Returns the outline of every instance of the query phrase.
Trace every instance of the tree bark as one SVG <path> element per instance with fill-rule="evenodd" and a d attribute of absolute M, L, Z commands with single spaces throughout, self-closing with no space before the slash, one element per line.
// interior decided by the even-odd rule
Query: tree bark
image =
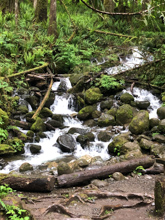
<path fill-rule="evenodd" d="M 155 191 L 154 189 L 155 195 L 155 214 L 159 216 L 164 216 L 165 214 L 165 178 L 160 178 L 156 180 L 155 185 Z"/>
<path fill-rule="evenodd" d="M 145 168 L 151 167 L 154 163 L 155 160 L 150 157 L 146 156 L 141 158 L 131 160 L 118 163 L 107 166 L 102 167 L 97 169 L 89 170 L 82 171 L 69 174 L 65 174 L 57 177 L 57 183 L 59 187 L 71 186 L 79 184 L 84 182 L 89 181 L 95 178 L 102 178 L 107 177 L 112 174 L 116 172 L 120 172 L 124 174 L 127 173 L 131 172 L 137 168 L 138 166 L 142 166 Z"/>
<path fill-rule="evenodd" d="M 34 0 L 33 5 L 33 6 L 36 11 L 37 4 L 37 0 Z"/>
<path fill-rule="evenodd" d="M 45 176 L 47 177 L 41 176 L 34 176 L 16 175 L 4 174 L 0 174 L 0 184 L 2 185 L 6 184 L 10 187 L 15 190 L 21 191 L 36 192 L 49 192 L 53 190 L 55 182 L 55 178 L 51 176 Z"/>
<path fill-rule="evenodd" d="M 51 0 L 50 5 L 50 15 L 49 22 L 48 35 L 54 35 L 56 40 L 57 38 L 57 30 L 56 15 L 56 0 Z"/>
<path fill-rule="evenodd" d="M 18 20 L 19 10 L 18 1 L 20 0 L 15 0 L 15 22 L 17 27 L 18 25 Z"/>
<path fill-rule="evenodd" d="M 48 0 L 37 0 L 37 4 L 35 13 L 36 21 L 36 22 L 40 22 L 48 20 L 47 19 L 47 10 Z"/>

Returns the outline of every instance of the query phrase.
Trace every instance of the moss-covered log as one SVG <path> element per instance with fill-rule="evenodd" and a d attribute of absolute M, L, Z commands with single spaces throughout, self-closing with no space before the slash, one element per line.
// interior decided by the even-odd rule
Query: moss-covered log
<path fill-rule="evenodd" d="M 55 178 L 51 176 L 32 176 L 26 175 L 28 176 L 22 175 L 18 175 L 4 174 L 0 174 L 0 185 L 4 185 L 5 184 L 9 185 L 12 189 L 20 191 L 38 192 L 49 192 L 53 190 L 55 182 Z"/>
<path fill-rule="evenodd" d="M 161 216 L 165 215 L 165 178 L 163 177 L 158 179 L 157 179 L 155 183 L 155 191 L 154 189 L 155 195 L 155 214 L 159 216 Z"/>

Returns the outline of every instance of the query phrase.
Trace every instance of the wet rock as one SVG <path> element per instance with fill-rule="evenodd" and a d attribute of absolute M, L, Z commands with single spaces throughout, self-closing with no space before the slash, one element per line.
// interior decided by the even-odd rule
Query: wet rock
<path fill-rule="evenodd" d="M 66 92 L 67 90 L 67 88 L 66 81 L 62 80 L 59 85 L 57 91 L 60 92 Z"/>
<path fill-rule="evenodd" d="M 165 119 L 161 120 L 159 124 L 158 129 L 160 132 L 161 133 L 165 134 Z"/>
<path fill-rule="evenodd" d="M 89 133 L 88 129 L 79 128 L 73 127 L 71 128 L 70 128 L 68 132 L 69 134 L 73 134 L 77 133 L 83 135 L 87 133 L 88 131 Z"/>
<path fill-rule="evenodd" d="M 72 86 L 76 85 L 76 84 L 83 76 L 83 74 L 71 74 L 71 76 L 69 78 L 70 81 Z"/>
<path fill-rule="evenodd" d="M 36 154 L 40 153 L 41 149 L 41 146 L 39 145 L 33 144 L 29 144 L 28 146 L 30 150 L 30 151 L 32 154 Z"/>
<path fill-rule="evenodd" d="M 120 181 L 125 179 L 125 176 L 121 173 L 120 172 L 116 172 L 112 174 L 112 177 L 115 179 L 113 180 Z"/>
<path fill-rule="evenodd" d="M 46 131 L 46 127 L 43 120 L 39 117 L 38 116 L 35 122 L 36 123 L 33 123 L 30 129 L 31 130 L 35 132 L 44 131 Z"/>
<path fill-rule="evenodd" d="M 22 105 L 18 106 L 17 110 L 20 114 L 24 114 L 28 113 L 28 109 L 26 105 Z"/>
<path fill-rule="evenodd" d="M 6 112 L 4 112 L 0 107 L 0 117 L 2 120 L 0 124 L 0 128 L 6 128 L 9 123 L 9 117 Z"/>
<path fill-rule="evenodd" d="M 117 124 L 121 125 L 130 123 L 133 117 L 133 109 L 130 105 L 126 104 L 125 104 L 121 106 L 120 106 L 116 113 L 116 120 Z"/>
<path fill-rule="evenodd" d="M 61 123 L 65 122 L 64 121 L 64 116 L 59 114 L 53 114 L 52 119 L 60 122 Z"/>
<path fill-rule="evenodd" d="M 98 140 L 105 142 L 108 142 L 112 137 L 111 133 L 107 131 L 100 131 L 98 135 Z"/>
<path fill-rule="evenodd" d="M 4 155 L 13 154 L 16 152 L 14 148 L 11 146 L 7 144 L 0 144 L 0 155 Z"/>
<path fill-rule="evenodd" d="M 160 120 L 165 119 L 165 107 L 161 107 L 157 109 L 157 114 Z"/>
<path fill-rule="evenodd" d="M 47 101 L 46 102 L 44 106 L 48 108 L 50 108 L 50 106 L 54 103 L 55 97 L 54 93 L 52 92 L 51 92 Z"/>
<path fill-rule="evenodd" d="M 114 116 L 104 113 L 103 112 L 101 116 L 98 120 L 98 126 L 103 127 L 105 127 L 111 125 L 115 125 L 116 121 L 115 123 L 115 119 Z"/>
<path fill-rule="evenodd" d="M 137 113 L 137 114 L 132 120 L 129 126 L 129 130 L 134 134 L 141 134 L 145 131 L 149 130 L 149 113 L 146 111 L 142 110 Z"/>
<path fill-rule="evenodd" d="M 22 172 L 33 170 L 33 166 L 29 163 L 26 162 L 24 163 L 19 167 L 19 171 Z"/>
<path fill-rule="evenodd" d="M 92 116 L 93 110 L 94 112 L 97 108 L 95 104 L 94 106 L 87 106 L 81 109 L 78 113 L 77 117 L 81 120 L 85 120 L 93 117 Z"/>
<path fill-rule="evenodd" d="M 159 125 L 159 119 L 157 118 L 151 118 L 149 121 L 149 125 L 151 129 L 154 127 Z"/>
<path fill-rule="evenodd" d="M 7 163 L 5 162 L 3 158 L 0 158 L 0 169 L 3 169 Z"/>
<path fill-rule="evenodd" d="M 17 89 L 17 91 L 15 91 L 19 94 L 17 95 L 29 95 L 29 90 L 25 88 L 21 87 L 22 88 Z"/>
<path fill-rule="evenodd" d="M 94 141 L 95 137 L 93 133 L 91 132 L 86 133 L 85 135 L 81 135 L 77 136 L 76 141 L 80 143 L 83 148 L 87 146 L 88 146 L 89 142 Z"/>
<path fill-rule="evenodd" d="M 69 165 L 66 163 L 62 161 L 58 164 L 57 170 L 58 174 L 58 175 L 69 174 L 73 172 Z"/>
<path fill-rule="evenodd" d="M 104 181 L 97 179 L 95 179 L 91 181 L 91 185 L 92 184 L 99 188 L 105 187 L 109 184 L 105 181 Z"/>
<path fill-rule="evenodd" d="M 142 110 L 142 109 L 146 110 L 150 105 L 150 102 L 148 101 L 136 101 L 136 107 Z"/>
<path fill-rule="evenodd" d="M 89 88 L 91 89 L 86 90 L 85 95 L 85 100 L 87 104 L 94 104 L 100 101 L 103 96 L 103 95 L 100 90 L 99 88 Z"/>
<path fill-rule="evenodd" d="M 91 161 L 91 165 L 102 165 L 104 161 L 103 160 L 100 156 L 97 156 L 93 157 Z"/>
<path fill-rule="evenodd" d="M 39 117 L 40 115 L 41 118 L 52 117 L 53 113 L 52 112 L 49 108 L 45 107 L 41 110 Z"/>
<path fill-rule="evenodd" d="M 30 130 L 27 132 L 27 136 L 32 137 L 33 139 L 34 135 L 34 132 Z"/>
<path fill-rule="evenodd" d="M 39 98 L 33 95 L 34 96 L 30 95 L 32 96 L 25 97 L 27 98 L 25 99 L 31 106 L 33 110 L 37 109 L 39 102 Z"/>
<path fill-rule="evenodd" d="M 132 100 L 133 101 L 134 101 L 134 97 L 130 94 L 129 93 L 125 93 L 121 95 L 120 98 L 121 102 L 122 102 L 126 104 L 130 104 Z"/>
<path fill-rule="evenodd" d="M 56 120 L 51 119 L 46 122 L 46 126 L 47 130 L 54 130 L 54 128 L 63 128 L 64 127 L 62 123 Z"/>
<path fill-rule="evenodd" d="M 157 134 L 153 136 L 152 140 L 160 143 L 165 143 L 165 136 L 160 134 Z"/>
<path fill-rule="evenodd" d="M 104 101 L 101 101 L 100 106 L 101 110 L 108 109 L 110 109 L 113 105 L 113 100 L 112 99 L 108 99 Z"/>
<path fill-rule="evenodd" d="M 106 113 L 115 117 L 116 115 L 117 109 L 119 108 L 113 107 L 111 109 L 106 112 Z"/>
<path fill-rule="evenodd" d="M 76 85 L 74 85 L 71 89 L 67 90 L 67 92 L 72 93 L 72 94 L 82 92 L 84 89 L 84 82 L 86 82 L 89 78 L 89 76 L 85 75 L 83 76 L 78 80 L 80 81 L 77 81 Z"/>
<path fill-rule="evenodd" d="M 93 127 L 97 125 L 97 121 L 92 119 L 88 119 L 90 120 L 87 120 L 82 124 L 85 125 L 89 127 Z"/>
<path fill-rule="evenodd" d="M 76 143 L 73 137 L 69 134 L 65 134 L 60 136 L 59 136 L 57 140 L 57 142 L 59 145 L 60 149 L 64 152 L 73 152 L 75 148 L 76 144 Z"/>

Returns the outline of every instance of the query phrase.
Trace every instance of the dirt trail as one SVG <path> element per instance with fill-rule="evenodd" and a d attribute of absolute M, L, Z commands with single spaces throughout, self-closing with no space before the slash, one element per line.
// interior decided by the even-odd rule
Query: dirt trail
<path fill-rule="evenodd" d="M 32 213 L 36 220 L 79 220 L 90 220 L 88 219 L 99 220 L 105 219 L 114 220 L 163 220 L 165 219 L 154 216 L 154 193 L 155 179 L 161 175 L 144 175 L 142 176 L 128 177 L 124 180 L 120 181 L 114 181 L 110 179 L 104 180 L 99 182 L 98 186 L 91 184 L 84 186 L 78 187 L 64 188 L 56 189 L 50 193 L 23 193 L 26 199 L 25 200 L 27 209 L 31 210 L 31 214 Z M 109 193 L 113 193 L 115 195 L 121 195 L 119 196 L 109 196 L 105 197 L 104 194 L 108 195 Z M 125 195 L 129 195 L 127 199 Z M 130 196 L 131 192 L 134 195 Z M 116 210 L 115 208 L 120 208 Z M 103 213 L 100 215 L 101 211 Z"/>

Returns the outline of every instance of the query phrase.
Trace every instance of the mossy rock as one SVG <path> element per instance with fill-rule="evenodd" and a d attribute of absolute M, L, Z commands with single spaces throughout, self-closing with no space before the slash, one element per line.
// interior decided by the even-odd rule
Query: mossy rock
<path fill-rule="evenodd" d="M 130 104 L 132 100 L 133 101 L 134 101 L 134 97 L 130 94 L 129 93 L 125 93 L 121 95 L 120 98 L 121 102 L 122 102 L 126 104 Z"/>
<path fill-rule="evenodd" d="M 149 113 L 146 111 L 142 110 L 140 111 L 139 111 L 137 115 L 133 118 L 129 126 L 129 131 L 130 129 L 131 133 L 139 135 L 137 134 L 141 134 L 145 131 L 149 130 Z"/>
<path fill-rule="evenodd" d="M 0 128 L 3 128 L 4 129 L 8 126 L 9 122 L 9 117 L 5 111 L 3 111 L 0 107 L 0 118 L 2 121 L 2 123 L 0 123 Z"/>
<path fill-rule="evenodd" d="M 53 113 L 52 112 L 49 108 L 45 107 L 41 110 L 39 117 L 44 118 L 48 117 L 52 117 Z"/>
<path fill-rule="evenodd" d="M 76 85 L 77 82 L 82 78 L 83 74 L 71 74 L 71 76 L 69 78 L 70 81 L 72 86 Z"/>
<path fill-rule="evenodd" d="M 125 105 L 120 106 L 116 113 L 116 120 L 117 124 L 121 125 L 130 123 L 133 117 L 133 108 L 128 104 L 123 104 Z"/>
<path fill-rule="evenodd" d="M 165 151 L 164 153 L 165 145 L 159 144 L 160 143 L 155 143 L 151 146 L 150 150 L 150 154 L 154 155 L 155 156 L 160 158 L 164 158 L 165 156 Z"/>
<path fill-rule="evenodd" d="M 58 175 L 67 174 L 69 174 L 73 172 L 69 165 L 65 162 L 61 161 L 58 165 L 57 169 Z"/>
<path fill-rule="evenodd" d="M 108 146 L 108 150 L 110 154 L 113 153 L 111 154 L 115 154 L 115 155 L 124 153 L 125 152 L 121 152 L 121 149 L 123 145 L 127 142 L 129 141 L 124 137 L 121 135 L 117 135 L 119 136 L 116 136 L 113 140 Z"/>
<path fill-rule="evenodd" d="M 157 118 L 151 118 L 149 121 L 149 125 L 151 129 L 154 127 L 159 125 L 159 119 Z"/>
<path fill-rule="evenodd" d="M 21 172 L 25 172 L 28 171 L 33 170 L 33 166 L 29 163 L 26 162 L 24 163 L 19 167 L 19 171 Z"/>
<path fill-rule="evenodd" d="M 106 112 L 106 113 L 115 117 L 116 115 L 116 113 L 118 109 L 114 107 L 111 108 L 111 109 Z"/>
<path fill-rule="evenodd" d="M 28 109 L 26 105 L 20 105 L 19 107 L 18 105 L 17 112 L 18 110 L 21 114 L 25 114 L 28 113 Z"/>
<path fill-rule="evenodd" d="M 30 130 L 29 130 L 26 135 L 30 137 L 34 137 L 34 132 Z"/>
<path fill-rule="evenodd" d="M 94 105 L 92 106 L 87 106 L 81 109 L 78 113 L 77 117 L 81 120 L 85 120 L 91 118 L 92 118 L 92 113 L 98 108 Z"/>
<path fill-rule="evenodd" d="M 165 96 L 162 97 L 162 102 L 165 103 Z"/>
<path fill-rule="evenodd" d="M 76 141 L 80 143 L 83 148 L 87 146 L 89 142 L 94 141 L 95 137 L 93 133 L 91 132 L 90 132 L 86 133 L 87 134 L 77 136 Z"/>
<path fill-rule="evenodd" d="M 14 149 L 15 148 L 7 144 L 0 144 L 0 155 L 7 155 L 16 153 L 16 150 Z"/>
<path fill-rule="evenodd" d="M 102 113 L 101 117 L 98 119 L 98 126 L 102 127 L 106 127 L 111 125 L 115 125 L 116 124 L 114 116 L 108 114 Z"/>
<path fill-rule="evenodd" d="M 154 143 L 154 142 L 151 141 L 144 138 L 143 137 L 140 141 L 140 143 L 139 143 L 141 148 L 147 150 L 149 150 Z"/>
<path fill-rule="evenodd" d="M 157 109 L 157 113 L 160 120 L 165 119 L 165 107 L 161 107 Z"/>
<path fill-rule="evenodd" d="M 40 117 L 37 117 L 36 121 L 34 122 L 36 123 L 33 123 L 30 129 L 31 130 L 35 132 L 44 131 L 46 131 L 46 127 L 43 121 Z"/>
<path fill-rule="evenodd" d="M 100 101 L 103 96 L 103 95 L 100 90 L 99 88 L 89 88 L 91 89 L 86 90 L 85 95 L 85 100 L 87 104 L 94 104 Z"/>
<path fill-rule="evenodd" d="M 161 120 L 158 126 L 158 131 L 159 129 L 160 133 L 165 134 L 165 119 Z"/>
<path fill-rule="evenodd" d="M 101 141 L 106 142 L 110 141 L 110 140 L 112 137 L 111 133 L 107 131 L 100 131 L 98 135 L 98 140 Z"/>
<path fill-rule="evenodd" d="M 63 115 L 57 114 L 53 114 L 52 119 L 60 122 L 61 123 L 65 122 L 64 121 L 64 119 Z"/>
<path fill-rule="evenodd" d="M 101 101 L 100 106 L 101 110 L 108 109 L 110 109 L 113 105 L 113 100 L 112 99 L 108 99 L 104 101 Z"/>

